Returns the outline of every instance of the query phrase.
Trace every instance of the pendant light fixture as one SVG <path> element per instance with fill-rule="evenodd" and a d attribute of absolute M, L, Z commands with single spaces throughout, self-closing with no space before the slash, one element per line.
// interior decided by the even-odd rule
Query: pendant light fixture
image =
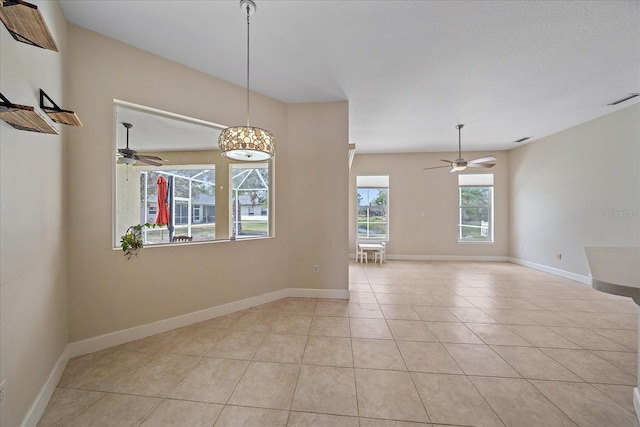
<path fill-rule="evenodd" d="M 246 126 L 236 126 L 227 128 L 222 131 L 219 137 L 218 144 L 223 156 L 232 160 L 245 161 L 262 161 L 267 160 L 273 157 L 275 149 L 275 139 L 269 131 L 259 128 L 250 126 L 249 114 L 249 32 L 250 16 L 256 12 L 256 5 L 254 1 L 250 0 L 240 0 L 241 9 L 246 12 L 247 18 L 247 122 Z"/>

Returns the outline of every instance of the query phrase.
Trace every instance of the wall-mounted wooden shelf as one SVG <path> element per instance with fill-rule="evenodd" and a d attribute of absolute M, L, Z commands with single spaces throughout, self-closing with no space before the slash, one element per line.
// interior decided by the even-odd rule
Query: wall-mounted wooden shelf
<path fill-rule="evenodd" d="M 66 110 L 60 108 L 41 88 L 40 93 L 40 108 L 55 122 L 78 127 L 82 127 L 83 125 L 79 118 L 74 111 Z M 45 105 L 45 99 L 49 102 L 52 106 Z"/>
<path fill-rule="evenodd" d="M 37 6 L 21 0 L 0 0 L 0 19 L 6 27 L 15 40 L 42 48 L 58 52 L 58 49 L 54 39 L 51 34 L 46 23 Z"/>
<path fill-rule="evenodd" d="M 58 130 L 46 119 L 32 107 L 23 105 L 14 104 L 9 101 L 0 93 L 0 119 L 4 121 L 16 129 L 35 132 L 51 134 L 58 134 Z"/>

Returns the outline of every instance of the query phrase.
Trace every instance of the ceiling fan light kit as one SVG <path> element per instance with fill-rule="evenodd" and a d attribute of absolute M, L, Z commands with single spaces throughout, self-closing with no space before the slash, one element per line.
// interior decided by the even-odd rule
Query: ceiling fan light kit
<path fill-rule="evenodd" d="M 249 95 L 250 91 L 249 80 L 249 43 L 250 39 L 249 34 L 250 16 L 256 12 L 256 5 L 254 1 L 250 0 L 241 0 L 240 3 L 241 10 L 246 11 L 247 21 L 247 88 L 246 92 L 247 112 L 247 122 L 246 126 L 236 126 L 227 128 L 222 131 L 217 142 L 223 156 L 231 160 L 246 161 L 264 161 L 272 158 L 275 152 L 275 138 L 268 130 L 250 126 L 249 113 Z"/>
<path fill-rule="evenodd" d="M 136 163 L 136 159 L 127 157 L 121 157 L 117 159 L 117 164 L 121 164 L 132 165 Z"/>
<path fill-rule="evenodd" d="M 423 170 L 437 169 L 451 167 L 449 173 L 453 173 L 463 171 L 468 168 L 490 168 L 496 165 L 492 163 L 488 163 L 496 160 L 496 157 L 492 155 L 472 160 L 468 162 L 462 158 L 461 149 L 461 130 L 464 126 L 464 124 L 455 125 L 458 130 L 458 158 L 454 161 L 440 159 L 440 160 L 449 164 L 450 165 L 424 168 Z"/>

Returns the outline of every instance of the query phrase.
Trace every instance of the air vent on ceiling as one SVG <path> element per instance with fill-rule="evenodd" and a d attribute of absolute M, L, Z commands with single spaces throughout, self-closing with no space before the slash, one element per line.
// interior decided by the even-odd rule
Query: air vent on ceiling
<path fill-rule="evenodd" d="M 623 98 L 608 104 L 606 105 L 612 106 L 617 105 L 624 102 L 634 98 L 640 96 L 640 93 L 630 93 L 630 94 Z"/>
<path fill-rule="evenodd" d="M 513 142 L 517 143 L 520 143 L 525 141 L 531 138 L 532 137 L 525 137 L 523 138 L 522 138 Z"/>

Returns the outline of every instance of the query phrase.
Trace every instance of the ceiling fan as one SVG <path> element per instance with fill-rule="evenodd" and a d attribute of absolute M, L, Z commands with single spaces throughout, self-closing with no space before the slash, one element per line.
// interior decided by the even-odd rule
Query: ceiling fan
<path fill-rule="evenodd" d="M 137 154 L 137 151 L 129 148 L 129 129 L 133 127 L 133 124 L 123 122 L 122 124 L 126 129 L 126 148 L 121 148 L 117 150 L 118 154 L 122 157 L 117 158 L 117 164 L 123 164 L 132 165 L 139 161 L 151 165 L 157 166 L 161 166 L 162 164 L 156 161 L 163 161 L 160 157 L 148 155 Z"/>
<path fill-rule="evenodd" d="M 464 170 L 467 168 L 490 168 L 496 165 L 493 163 L 486 163 L 497 160 L 494 155 L 475 159 L 468 162 L 463 159 L 461 153 L 461 130 L 464 126 L 462 123 L 455 126 L 458 130 L 459 138 L 459 145 L 458 158 L 454 161 L 440 159 L 444 162 L 449 163 L 449 165 L 424 168 L 423 170 L 442 168 L 452 168 L 448 173 L 453 173 Z"/>

